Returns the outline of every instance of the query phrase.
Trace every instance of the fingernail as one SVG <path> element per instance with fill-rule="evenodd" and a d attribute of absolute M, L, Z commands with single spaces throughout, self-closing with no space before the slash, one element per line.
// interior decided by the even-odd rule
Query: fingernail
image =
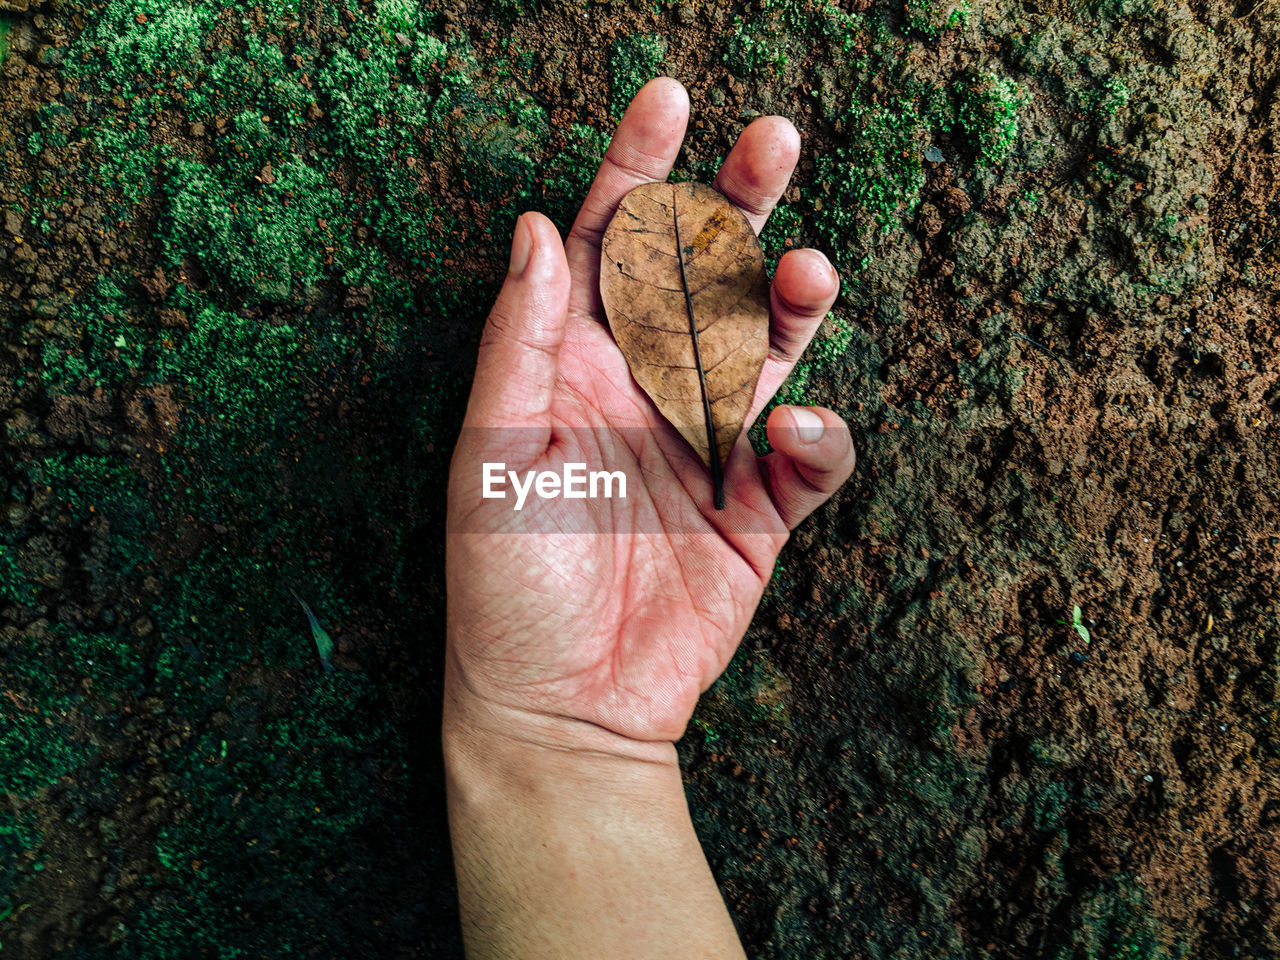
<path fill-rule="evenodd" d="M 812 443 L 821 439 L 825 426 L 822 418 L 811 410 L 801 407 L 790 407 L 801 442 Z"/>
<path fill-rule="evenodd" d="M 814 254 L 820 259 L 823 270 L 827 273 L 828 277 L 837 282 L 839 281 L 839 275 L 828 257 L 822 251 L 814 250 Z"/>
<path fill-rule="evenodd" d="M 525 216 L 521 215 L 517 220 L 513 236 L 509 268 L 509 273 L 517 276 L 523 273 L 527 267 L 529 262 L 532 248 L 532 232 Z"/>

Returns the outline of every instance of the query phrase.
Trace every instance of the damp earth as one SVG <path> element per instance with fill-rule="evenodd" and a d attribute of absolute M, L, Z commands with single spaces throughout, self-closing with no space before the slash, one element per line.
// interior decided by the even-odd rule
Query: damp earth
<path fill-rule="evenodd" d="M 486 306 L 498 288 L 516 215 L 536 207 L 567 229 L 623 107 L 643 82 L 664 72 L 690 88 L 693 119 L 676 177 L 709 182 L 734 137 L 757 115 L 790 116 L 804 139 L 797 176 L 760 240 L 770 264 L 793 245 L 823 248 L 842 272 L 843 296 L 780 399 L 830 405 L 852 424 L 860 465 L 846 489 L 795 534 L 740 653 L 702 703 L 680 747 L 697 828 L 751 957 L 1160 960 L 1280 957 L 1280 569 L 1280 326 L 1278 318 L 1280 10 L 1266 0 L 659 0 L 641 5 L 595 0 L 109 0 L 0 0 L 0 950 L 5 958 L 461 958 L 437 738 L 442 660 L 444 481 Z"/>

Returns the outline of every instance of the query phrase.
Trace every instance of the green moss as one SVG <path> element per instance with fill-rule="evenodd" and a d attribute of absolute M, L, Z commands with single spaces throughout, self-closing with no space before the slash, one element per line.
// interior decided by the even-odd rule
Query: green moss
<path fill-rule="evenodd" d="M 612 113 L 616 117 L 621 117 L 630 101 L 643 85 L 659 74 L 660 69 L 666 58 L 668 44 L 665 38 L 657 34 L 633 34 L 614 41 L 610 53 L 610 99 Z"/>
<path fill-rule="evenodd" d="M 323 172 L 292 156 L 269 175 L 272 181 L 250 190 L 246 184 L 228 177 L 226 171 L 188 160 L 174 160 L 165 167 L 161 230 L 166 266 L 173 270 L 188 256 L 203 266 L 209 276 L 225 284 L 229 292 L 256 301 L 287 301 L 298 298 L 304 288 L 321 283 L 327 277 L 326 262 L 333 260 L 325 251 L 350 232 L 346 203 Z M 241 142 L 252 138 L 241 129 Z M 261 122 L 251 118 L 242 127 Z"/>
<path fill-rule="evenodd" d="M 564 233 L 569 229 L 602 161 L 610 139 L 608 134 L 582 124 L 572 124 L 565 136 L 565 146 L 552 157 L 540 179 L 542 192 L 537 204 L 539 209 L 548 215 Z"/>
<path fill-rule="evenodd" d="M 831 314 L 827 319 L 831 326 L 831 333 L 816 337 L 806 350 L 804 357 L 798 362 L 777 394 L 776 403 L 808 403 L 807 387 L 814 373 L 821 371 L 841 356 L 848 347 L 852 338 L 852 329 L 848 321 Z"/>
<path fill-rule="evenodd" d="M 386 163 L 393 149 L 407 145 L 406 131 L 420 130 L 429 118 L 430 99 L 423 90 L 401 83 L 400 45 L 393 37 L 367 32 L 363 38 L 373 45 L 353 50 L 347 46 L 340 47 L 321 64 L 315 78 L 317 87 L 325 96 L 330 116 L 331 136 L 336 147 L 367 164 Z M 416 71 L 425 65 L 420 62 L 410 68 Z M 440 50 L 438 40 L 431 50 Z M 368 51 L 367 57 L 358 51 Z"/>
<path fill-rule="evenodd" d="M 139 686 L 144 679 L 145 667 L 141 653 L 130 639 L 117 633 L 86 631 L 60 625 L 54 628 L 54 638 L 60 664 L 65 676 L 81 681 L 90 681 L 92 693 L 119 700 Z"/>
<path fill-rule="evenodd" d="M 79 523 L 88 523 L 91 518 L 104 520 L 128 538 L 140 538 L 151 528 L 154 519 L 149 504 L 141 494 L 137 477 L 131 469 L 117 458 L 58 452 L 28 465 L 27 472 L 31 483 L 49 487 L 51 501 Z"/>
<path fill-rule="evenodd" d="M 990 71 L 979 75 L 972 75 L 957 82 L 953 87 L 956 99 L 955 120 L 949 127 L 965 137 L 969 148 L 979 165 L 997 165 L 1004 162 L 1018 137 L 1018 109 L 1025 104 L 1025 97 L 1013 80 Z"/>
<path fill-rule="evenodd" d="M 726 36 L 726 51 L 723 61 L 736 76 L 750 78 L 764 74 L 776 75 L 787 63 L 788 57 L 789 34 L 781 24 L 771 18 L 747 19 L 740 16 L 734 18 L 733 26 Z"/>
<path fill-rule="evenodd" d="M 1061 829 L 1072 803 L 1070 791 L 1066 784 L 1058 781 L 1051 781 L 1037 793 L 1032 802 L 1032 825 L 1035 830 L 1042 832 L 1053 832 Z"/>
<path fill-rule="evenodd" d="M 1027 217 L 1039 214 L 1044 198 L 1038 191 L 1026 190 L 1015 196 L 1009 208 L 1010 217 Z"/>
<path fill-rule="evenodd" d="M 65 308 L 53 335 L 45 336 L 41 345 L 42 377 L 47 389 L 54 393 L 73 392 L 86 377 L 93 384 L 109 387 L 117 386 L 129 381 L 137 374 L 146 354 L 144 339 L 132 322 L 132 310 L 127 297 L 115 281 L 103 274 L 80 297 Z"/>
<path fill-rule="evenodd" d="M 782 235 L 822 247 L 849 279 L 867 268 L 882 238 L 896 229 L 914 212 L 924 180 L 922 155 L 949 106 L 942 90 L 916 79 L 908 67 L 909 43 L 880 15 L 848 13 L 832 2 L 800 3 L 790 0 L 769 0 L 761 16 L 735 28 L 725 42 L 736 71 L 766 83 L 763 62 L 772 62 L 769 73 L 784 63 L 787 49 L 809 50 L 816 65 L 815 96 L 827 121 L 834 146 L 817 156 L 817 171 L 799 199 L 763 238 L 776 251 Z"/>
<path fill-rule="evenodd" d="M 133 206 L 142 202 L 154 191 L 153 167 L 168 151 L 164 145 L 152 145 L 146 128 L 139 126 L 130 127 L 134 122 L 113 116 L 104 119 L 94 131 L 91 138 L 100 159 L 96 172 L 91 178 L 96 183 L 119 191 L 125 202 L 123 206 L 113 204 L 109 219 L 122 219 L 128 216 Z"/>
<path fill-rule="evenodd" d="M 129 86 L 140 73 L 145 76 L 175 66 L 181 66 L 198 56 L 212 28 L 220 6 L 201 0 L 194 2 L 159 0 L 110 0 L 103 11 L 94 17 L 78 40 L 77 50 L 100 46 L 102 52 L 97 62 L 102 65 L 101 81 L 117 86 Z"/>
<path fill-rule="evenodd" d="M 302 83 L 300 72 L 286 68 L 283 49 L 278 45 L 266 42 L 257 34 L 249 32 L 244 35 L 244 49 L 235 46 L 224 48 L 213 58 L 207 70 L 201 64 L 190 72 L 200 79 L 184 97 L 191 118 L 199 121 L 251 109 L 256 117 L 268 116 L 275 125 L 269 130 L 281 133 L 282 146 L 291 142 L 283 139 L 291 129 L 299 127 L 305 122 L 305 109 L 315 98 Z M 216 154 L 225 162 L 235 162 L 239 152 L 234 150 L 234 141 L 218 139 L 214 145 Z M 314 61 L 317 51 L 302 45 L 296 55 L 309 67 Z"/>
<path fill-rule="evenodd" d="M 0 793 L 26 797 L 78 768 L 90 757 L 92 751 L 71 737 L 65 715 L 68 700 L 61 698 L 39 702 L 27 699 L 16 709 L 9 703 L 0 717 Z"/>
<path fill-rule="evenodd" d="M 950 705 L 950 699 L 946 694 L 943 684 L 933 681 L 926 686 L 912 691 L 911 712 L 920 726 L 925 737 L 941 744 L 948 741 L 955 722 L 955 715 Z"/>
<path fill-rule="evenodd" d="M 448 113 L 461 108 L 466 116 L 465 122 L 455 125 L 454 131 L 461 153 L 458 172 L 477 200 L 503 208 L 510 199 L 530 197 L 539 173 L 538 157 L 550 132 L 545 111 L 528 97 L 515 95 L 505 104 L 495 102 L 473 84 L 455 83 L 447 87 L 449 93 L 437 107 L 436 113 L 442 125 Z M 494 227 L 505 239 L 514 223 L 514 217 L 504 217 Z"/>
<path fill-rule="evenodd" d="M 825 320 L 829 333 L 819 333 L 810 344 L 803 356 L 762 412 L 750 435 L 755 449 L 763 453 L 769 448 L 765 431 L 765 424 L 772 409 L 780 405 L 808 405 L 819 400 L 809 394 L 810 383 L 815 374 L 821 374 L 846 352 L 852 342 L 853 329 L 847 320 L 832 314 Z"/>
<path fill-rule="evenodd" d="M 136 474 L 125 462 L 110 456 L 78 455 L 60 452 L 27 465 L 26 470 L 31 484 L 48 488 L 50 506 L 87 535 L 88 545 L 80 557 L 79 566 L 93 595 L 102 596 L 113 583 L 150 563 L 152 559 L 147 537 L 156 527 L 156 518 Z"/>
<path fill-rule="evenodd" d="M 382 30 L 394 33 L 398 32 L 411 36 L 424 31 L 429 27 L 434 15 L 416 0 L 375 0 L 374 11 L 378 24 Z"/>
<path fill-rule="evenodd" d="M 927 38 L 935 38 L 943 32 L 963 26 L 972 11 L 968 0 L 905 0 L 904 6 L 905 28 Z"/>
<path fill-rule="evenodd" d="M 391 814 L 380 801 L 386 780 L 404 777 L 409 767 L 402 740 L 391 723 L 377 690 L 364 677 L 337 672 L 314 678 L 278 715 L 253 721 L 261 706 L 245 700 L 231 705 L 234 730 L 210 732 L 173 761 L 173 773 L 193 806 L 177 824 L 162 829 L 154 845 L 163 873 L 154 883 L 163 891 L 134 922 L 135 933 L 122 945 L 122 956 L 164 960 L 193 956 L 306 955 L 319 944 L 341 941 L 346 951 L 359 949 L 345 929 L 361 929 L 351 913 L 374 879 L 361 859 L 335 861 L 334 850 L 359 848 L 363 831 Z"/>
<path fill-rule="evenodd" d="M 851 101 L 842 117 L 847 137 L 835 151 L 819 158 L 819 179 L 826 197 L 821 201 L 816 227 L 827 248 L 839 253 L 859 249 L 859 240 L 866 242 L 868 228 L 883 232 L 914 211 L 924 179 L 922 160 L 925 120 L 921 93 L 913 91 L 899 94 L 878 105 Z"/>
<path fill-rule="evenodd" d="M 1106 78 L 1098 89 L 1086 92 L 1081 97 L 1082 107 L 1096 117 L 1103 119 L 1112 117 L 1128 104 L 1129 92 L 1123 80 L 1118 77 L 1111 76 Z"/>
<path fill-rule="evenodd" d="M 1138 880 L 1128 874 L 1118 874 L 1104 882 L 1086 899 L 1082 912 L 1079 938 L 1085 945 L 1084 955 L 1090 960 L 1157 960 L 1168 955 L 1159 946 L 1148 895 Z"/>
<path fill-rule="evenodd" d="M 19 876 L 19 858 L 24 854 L 39 847 L 42 834 L 30 824 L 31 817 L 7 810 L 0 810 L 0 924 L 18 907 L 15 901 Z"/>
<path fill-rule="evenodd" d="M 804 216 L 795 206 L 785 203 L 781 203 L 776 206 L 759 238 L 762 247 L 767 255 L 778 256 L 797 240 L 804 225 Z"/>
<path fill-rule="evenodd" d="M 18 563 L 17 552 L 12 546 L 0 543 L 0 603 L 9 604 L 27 604 L 32 602 L 38 592 L 38 588 L 33 584 Z"/>

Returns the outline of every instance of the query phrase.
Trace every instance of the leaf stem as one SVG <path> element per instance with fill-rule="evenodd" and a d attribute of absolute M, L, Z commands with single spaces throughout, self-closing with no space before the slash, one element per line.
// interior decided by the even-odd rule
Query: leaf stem
<path fill-rule="evenodd" d="M 699 338 L 686 271 L 683 247 L 681 243 L 678 212 L 678 194 L 673 185 L 672 196 L 672 208 L 676 249 L 680 268 L 682 285 L 689 321 L 695 363 L 701 395 L 709 448 L 709 462 L 713 487 L 714 508 L 722 511 L 725 507 L 725 497 L 723 473 L 719 454 L 711 402 L 700 352 Z"/>

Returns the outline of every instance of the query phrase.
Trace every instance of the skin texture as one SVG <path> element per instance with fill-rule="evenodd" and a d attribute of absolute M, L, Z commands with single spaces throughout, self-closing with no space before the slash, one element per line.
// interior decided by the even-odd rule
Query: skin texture
<path fill-rule="evenodd" d="M 774 452 L 758 461 L 743 437 L 726 464 L 727 508 L 714 511 L 706 468 L 635 384 L 605 322 L 598 286 L 601 237 L 623 195 L 639 184 L 667 178 L 689 119 L 687 94 L 674 80 L 659 78 L 636 94 L 565 244 L 545 216 L 527 213 L 516 225 L 510 273 L 482 336 L 474 385 L 451 471 L 447 549 L 448 629 L 444 746 L 464 934 L 470 957 L 739 957 L 743 954 L 689 820 L 674 749 L 701 693 L 722 673 L 743 635 L 789 532 L 848 478 L 855 460 L 848 428 L 832 411 L 813 408 L 777 408 L 766 425 Z M 837 276 L 821 252 L 801 249 L 781 259 L 771 291 L 770 349 L 747 423 L 752 422 L 794 365 L 839 292 Z M 714 185 L 742 210 L 758 233 L 794 171 L 800 139 L 789 121 L 771 116 L 752 123 L 726 159 Z M 520 514 L 481 498 L 481 463 L 501 460 L 512 470 L 558 470 L 565 461 L 624 468 L 645 481 L 623 501 L 532 500 Z"/>

